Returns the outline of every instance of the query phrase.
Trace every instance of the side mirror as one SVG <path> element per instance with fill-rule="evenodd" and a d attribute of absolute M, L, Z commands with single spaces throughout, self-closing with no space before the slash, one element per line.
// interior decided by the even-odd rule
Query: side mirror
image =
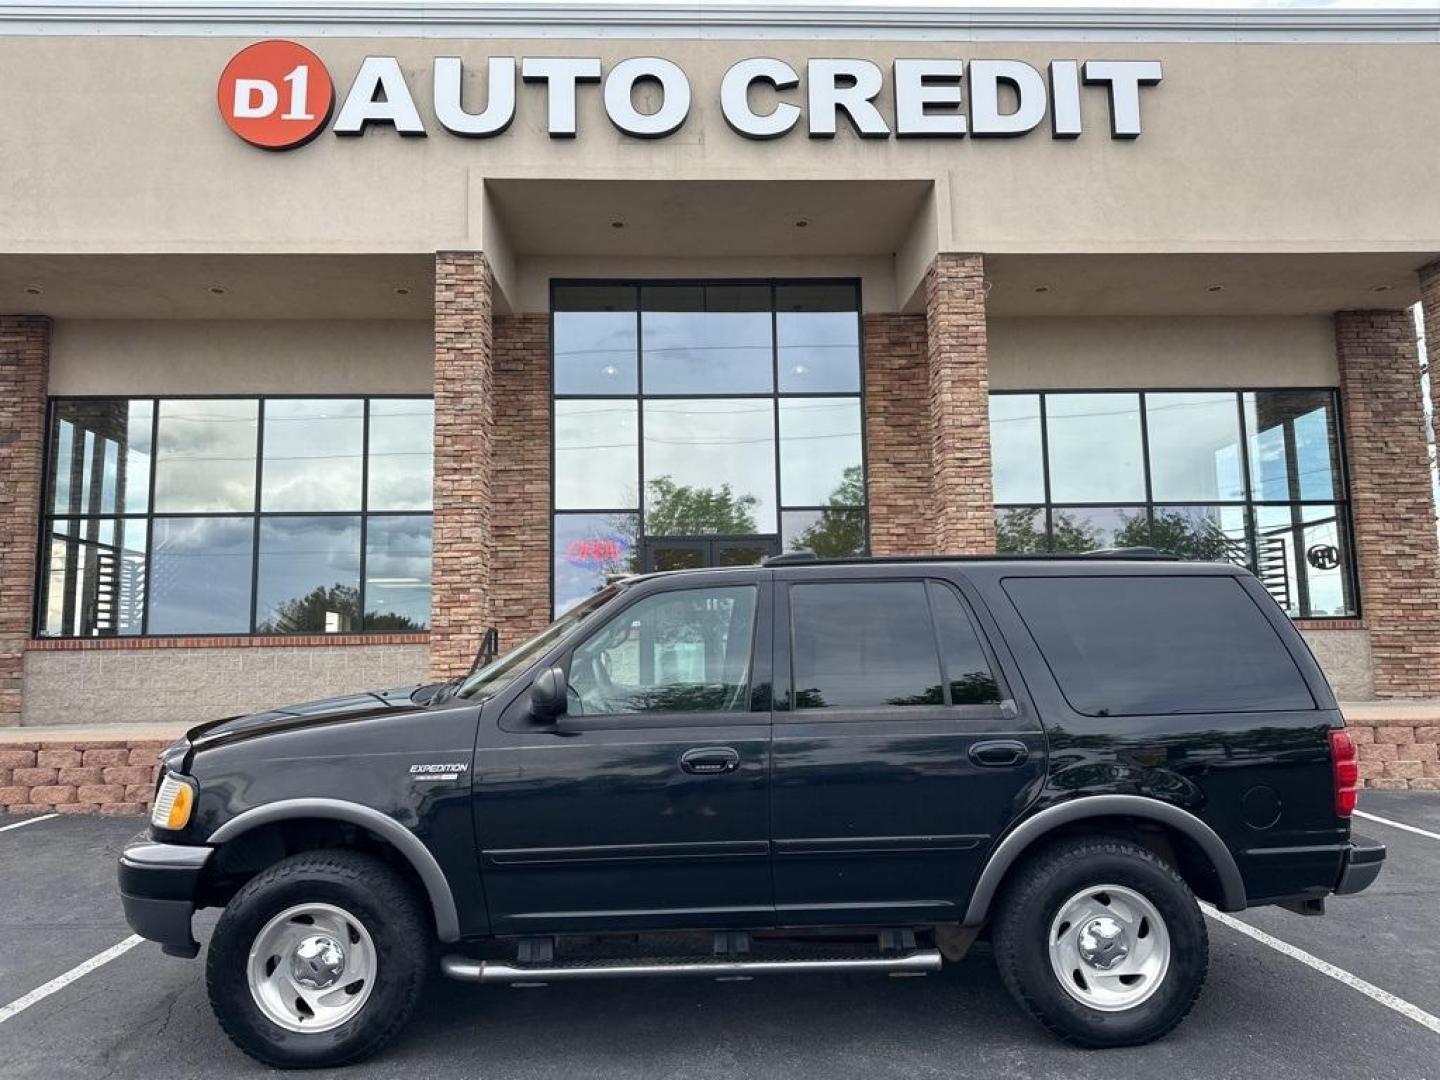
<path fill-rule="evenodd" d="M 539 674 L 529 689 L 529 710 L 532 718 L 539 722 L 553 722 L 566 711 L 567 701 L 567 679 L 564 669 L 559 666 L 552 666 Z"/>

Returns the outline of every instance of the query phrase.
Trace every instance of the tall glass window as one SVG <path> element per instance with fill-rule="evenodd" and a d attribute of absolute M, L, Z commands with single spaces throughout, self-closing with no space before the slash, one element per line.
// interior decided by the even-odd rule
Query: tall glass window
<path fill-rule="evenodd" d="M 863 554 L 867 549 L 862 411 L 859 291 L 855 282 L 798 281 L 794 282 L 703 282 L 557 283 L 553 290 L 554 477 L 553 565 L 554 605 L 557 614 L 602 587 L 609 576 L 647 568 L 737 564 L 771 551 L 807 549 L 828 556 Z"/>
<path fill-rule="evenodd" d="M 433 432 L 433 403 L 423 398 L 56 399 L 52 402 L 37 636 L 55 637 L 283 633 L 412 632 L 429 626 Z"/>
<path fill-rule="evenodd" d="M 1184 557 L 1228 561 L 1251 567 L 1289 614 L 1296 617 L 1340 617 L 1356 615 L 1355 579 L 1335 391 L 1330 389 L 997 393 L 991 396 L 990 419 L 998 547 L 1003 552 L 1078 552 L 1107 547 L 1152 546 Z"/>

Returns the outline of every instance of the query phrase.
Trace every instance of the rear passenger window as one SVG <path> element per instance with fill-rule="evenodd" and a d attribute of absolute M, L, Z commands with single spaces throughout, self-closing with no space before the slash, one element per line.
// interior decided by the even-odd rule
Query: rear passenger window
<path fill-rule="evenodd" d="M 975 628 L 959 596 L 950 588 L 933 580 L 929 585 L 930 600 L 938 636 L 944 673 L 950 692 L 950 704 L 997 704 L 1001 699 L 1000 692 Z"/>
<path fill-rule="evenodd" d="M 834 582 L 793 585 L 790 590 L 795 708 L 802 709 L 943 705 L 944 698 L 937 646 L 928 608 L 925 582 Z"/>
<path fill-rule="evenodd" d="M 1317 707 L 1289 652 L 1256 603 L 1235 578 L 1198 576 L 1108 576 L 1007 578 L 1003 585 L 1035 640 L 1072 709 L 1093 716 L 1308 710 Z"/>

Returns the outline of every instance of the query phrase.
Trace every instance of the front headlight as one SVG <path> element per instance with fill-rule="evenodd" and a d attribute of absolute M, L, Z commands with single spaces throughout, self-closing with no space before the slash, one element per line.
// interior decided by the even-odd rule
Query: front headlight
<path fill-rule="evenodd" d="M 173 831 L 183 829 L 189 822 L 194 805 L 195 789 L 194 782 L 167 772 L 157 792 L 152 808 L 151 821 L 154 827 Z"/>

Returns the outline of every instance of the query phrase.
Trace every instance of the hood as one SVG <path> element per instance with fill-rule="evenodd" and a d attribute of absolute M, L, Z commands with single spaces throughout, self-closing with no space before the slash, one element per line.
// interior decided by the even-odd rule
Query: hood
<path fill-rule="evenodd" d="M 187 731 L 186 740 L 191 748 L 197 750 L 259 735 L 305 727 L 364 719 L 398 710 L 419 708 L 411 697 L 420 684 L 411 684 L 386 690 L 357 693 L 275 708 L 261 712 L 228 717 L 202 724 Z"/>

